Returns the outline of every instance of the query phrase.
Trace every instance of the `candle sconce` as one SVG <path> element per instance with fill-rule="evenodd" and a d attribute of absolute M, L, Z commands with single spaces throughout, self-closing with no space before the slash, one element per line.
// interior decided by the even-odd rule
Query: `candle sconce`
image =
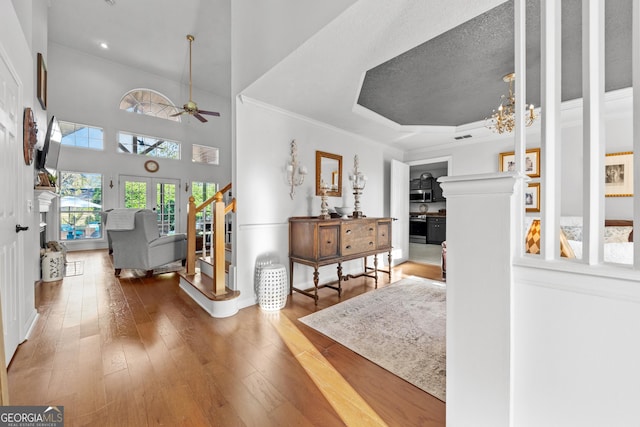
<path fill-rule="evenodd" d="M 360 205 L 360 198 L 366 185 L 367 176 L 362 173 L 359 169 L 359 162 L 358 155 L 354 155 L 354 168 L 352 173 L 349 177 L 353 189 L 354 199 L 354 211 L 352 216 L 355 218 L 361 218 L 364 216 L 361 210 Z"/>
<path fill-rule="evenodd" d="M 319 219 L 330 219 L 329 208 L 327 199 L 328 197 L 327 193 L 331 188 L 331 186 L 323 181 L 322 179 L 320 187 L 321 207 Z"/>
<path fill-rule="evenodd" d="M 305 176 L 307 173 L 307 168 L 303 166 L 300 166 L 297 157 L 297 145 L 294 139 L 291 143 L 291 157 L 287 165 L 287 179 L 290 186 L 290 196 L 293 201 L 295 191 L 295 187 L 301 185 L 304 181 Z"/>

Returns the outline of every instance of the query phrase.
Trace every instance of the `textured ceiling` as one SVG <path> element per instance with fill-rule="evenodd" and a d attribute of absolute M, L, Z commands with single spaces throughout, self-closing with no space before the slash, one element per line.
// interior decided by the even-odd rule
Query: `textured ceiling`
<path fill-rule="evenodd" d="M 513 1 L 508 1 L 406 52 L 367 71 L 357 103 L 401 125 L 426 125 L 455 126 L 484 120 L 499 103 L 500 95 L 508 93 L 508 85 L 501 80 L 503 76 L 514 71 L 513 24 Z M 631 86 L 631 0 L 605 1 L 606 28 L 605 33 L 605 87 L 607 91 Z M 581 97 L 581 0 L 563 0 L 562 5 L 562 101 Z M 527 102 L 540 106 L 540 1 L 527 1 Z"/>

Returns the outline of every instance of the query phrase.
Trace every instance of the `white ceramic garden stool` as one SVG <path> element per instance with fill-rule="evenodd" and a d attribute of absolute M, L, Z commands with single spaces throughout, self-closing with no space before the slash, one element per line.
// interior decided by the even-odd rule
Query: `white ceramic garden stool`
<path fill-rule="evenodd" d="M 260 276 L 258 292 L 258 301 L 260 308 L 266 311 L 274 311 L 282 309 L 286 304 L 288 294 L 287 283 L 287 277 L 286 268 L 281 264 L 270 264 L 262 267 L 260 271 Z"/>

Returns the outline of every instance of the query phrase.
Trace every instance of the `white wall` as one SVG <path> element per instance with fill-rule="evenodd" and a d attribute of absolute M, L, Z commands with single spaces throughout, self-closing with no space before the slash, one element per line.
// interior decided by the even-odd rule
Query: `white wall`
<path fill-rule="evenodd" d="M 203 108 L 221 112 L 221 117 L 211 117 L 206 124 L 184 115 L 182 123 L 126 112 L 119 109 L 120 100 L 125 93 L 136 88 L 147 88 L 160 92 L 179 106 L 188 100 L 188 86 L 173 81 L 79 52 L 57 44 L 50 44 L 48 65 L 49 85 L 49 118 L 52 114 L 61 120 L 96 126 L 104 129 L 104 151 L 62 147 L 59 163 L 59 170 L 100 173 L 104 175 L 104 209 L 118 207 L 118 175 L 127 175 L 176 179 L 180 180 L 182 209 L 181 213 L 180 230 L 186 230 L 186 207 L 190 193 L 185 192 L 185 184 L 194 181 L 216 182 L 224 186 L 231 181 L 231 125 L 230 100 L 194 89 L 193 99 Z M 156 159 L 161 169 L 155 174 L 148 173 L 143 166 L 148 157 L 117 153 L 117 131 L 131 132 L 179 141 L 182 145 L 181 160 L 165 159 Z M 220 165 L 209 165 L 191 163 L 191 144 L 217 147 L 220 151 Z M 112 190 L 108 185 L 112 178 L 115 184 Z M 75 242 L 69 242 L 71 250 Z"/>
<path fill-rule="evenodd" d="M 268 2 L 255 1 L 231 2 L 232 10 L 232 73 L 232 93 L 236 95 L 261 76 L 353 3 L 356 0 L 327 0 L 320 2 L 309 0 L 272 0 Z"/>
<path fill-rule="evenodd" d="M 238 206 L 235 221 L 237 268 L 237 285 L 241 293 L 241 307 L 256 303 L 253 286 L 255 261 L 264 254 L 273 254 L 278 261 L 288 267 L 288 218 L 294 216 L 317 216 L 320 212 L 320 197 L 315 195 L 315 152 L 322 151 L 343 156 L 343 182 L 342 197 L 330 197 L 328 201 L 330 207 L 354 204 L 353 194 L 349 189 L 348 175 L 353 168 L 354 155 L 359 155 L 359 167 L 369 178 L 361 200 L 362 212 L 371 218 L 387 215 L 388 204 L 387 200 L 390 158 L 400 158 L 402 153 L 363 138 L 317 122 L 244 98 L 244 102 L 237 102 L 236 119 L 238 124 L 236 141 L 238 161 L 234 185 Z M 285 170 L 290 154 L 290 144 L 294 138 L 297 144 L 299 162 L 310 171 L 303 184 L 295 189 L 295 198 L 291 200 Z M 312 268 L 296 265 L 294 271 L 296 284 L 306 283 L 311 286 Z M 320 283 L 336 280 L 336 265 L 320 269 Z M 352 261 L 344 264 L 345 273 L 361 271 L 361 261 Z"/>
<path fill-rule="evenodd" d="M 515 426 L 637 426 L 640 413 L 637 403 L 640 399 L 640 363 L 640 292 L 637 281 L 609 277 L 605 268 L 601 277 L 523 267 L 516 267 L 514 290 L 514 345 L 515 386 L 514 390 Z"/>

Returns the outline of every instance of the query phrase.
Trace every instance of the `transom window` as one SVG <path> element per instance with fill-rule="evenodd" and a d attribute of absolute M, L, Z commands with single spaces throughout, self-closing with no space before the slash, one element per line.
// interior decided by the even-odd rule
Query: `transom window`
<path fill-rule="evenodd" d="M 103 137 L 104 133 L 102 128 L 95 127 L 81 124 L 63 121 L 59 121 L 59 124 L 62 135 L 62 145 L 101 150 L 103 149 Z"/>
<path fill-rule="evenodd" d="M 148 89 L 135 89 L 130 91 L 122 97 L 119 109 L 134 113 L 147 115 L 177 122 L 181 122 L 180 115 L 173 116 L 180 112 L 171 101 L 163 95 L 155 91 Z"/>
<path fill-rule="evenodd" d="M 124 132 L 118 132 L 118 152 L 132 154 L 142 155 L 152 157 L 175 159 L 180 159 L 181 144 L 179 142 L 148 136 L 137 135 Z"/>
<path fill-rule="evenodd" d="M 199 145 L 197 144 L 193 144 L 192 149 L 192 161 L 196 163 L 204 163 L 214 165 L 219 165 L 219 150 L 218 148 Z"/>

